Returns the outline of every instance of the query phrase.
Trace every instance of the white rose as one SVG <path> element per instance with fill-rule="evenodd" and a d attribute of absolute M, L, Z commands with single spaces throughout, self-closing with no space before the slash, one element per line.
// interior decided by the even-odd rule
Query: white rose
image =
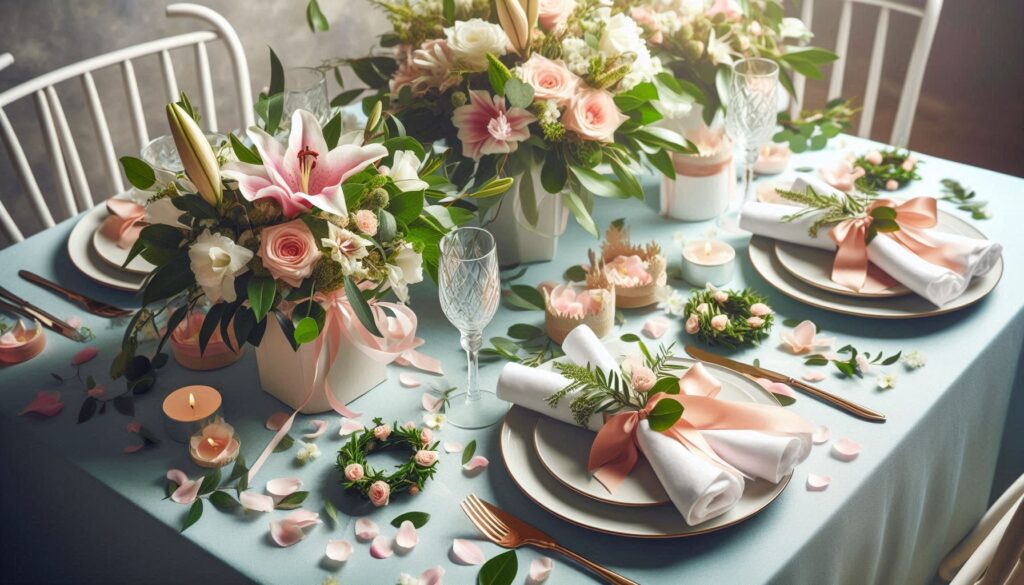
<path fill-rule="evenodd" d="M 429 184 L 419 178 L 418 172 L 421 162 L 414 152 L 409 150 L 395 152 L 391 167 L 383 166 L 379 167 L 381 174 L 389 176 L 400 190 L 404 192 L 422 190 L 428 188 Z"/>
<path fill-rule="evenodd" d="M 804 41 L 810 40 L 813 35 L 806 26 L 799 18 L 789 17 L 784 17 L 780 25 L 779 33 L 782 38 L 789 38 L 798 39 Z"/>
<path fill-rule="evenodd" d="M 404 302 L 408 301 L 408 285 L 423 281 L 422 255 L 416 252 L 410 244 L 404 244 L 397 252 L 387 266 L 388 283 L 400 301 Z"/>
<path fill-rule="evenodd" d="M 474 71 L 485 71 L 488 66 L 486 54 L 490 53 L 498 56 L 506 54 L 509 39 L 501 27 L 478 18 L 465 21 L 456 21 L 453 27 L 444 28 L 448 45 L 458 62 Z"/>
<path fill-rule="evenodd" d="M 638 55 L 642 53 L 648 54 L 645 43 L 642 37 L 642 30 L 633 19 L 621 12 L 610 17 L 607 22 L 599 42 L 599 49 L 606 57 L 613 58 L 626 53 L 632 53 Z"/>
<path fill-rule="evenodd" d="M 207 228 L 199 236 L 189 250 L 192 271 L 205 294 L 211 302 L 217 302 L 222 299 L 231 302 L 236 300 L 234 285 L 235 277 L 247 269 L 247 264 L 253 256 L 253 251 L 238 245 L 228 237 L 211 233 Z"/>

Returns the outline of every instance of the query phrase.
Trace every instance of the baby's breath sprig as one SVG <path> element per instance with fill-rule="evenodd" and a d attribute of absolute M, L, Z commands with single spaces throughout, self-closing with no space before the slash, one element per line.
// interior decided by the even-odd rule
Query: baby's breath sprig
<path fill-rule="evenodd" d="M 720 344 L 731 349 L 744 344 L 756 345 L 768 336 L 774 321 L 774 314 L 765 297 L 752 289 L 747 288 L 740 291 L 732 290 L 719 290 L 709 285 L 706 289 L 692 293 L 684 309 L 686 331 L 709 345 Z"/>

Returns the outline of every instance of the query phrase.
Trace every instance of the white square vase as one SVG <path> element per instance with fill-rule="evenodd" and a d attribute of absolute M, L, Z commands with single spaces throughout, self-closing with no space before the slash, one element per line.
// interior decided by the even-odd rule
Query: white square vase
<path fill-rule="evenodd" d="M 512 188 L 503 195 L 495 219 L 483 226 L 494 236 L 500 266 L 546 261 L 552 260 L 557 252 L 559 235 L 564 231 L 569 213 L 563 202 L 560 194 L 548 194 L 540 183 L 539 171 L 518 176 Z M 531 180 L 538 204 L 538 226 L 530 226 L 517 208 L 519 204 L 519 186 L 523 180 Z"/>
<path fill-rule="evenodd" d="M 321 373 L 327 364 L 327 344 L 324 343 L 319 356 L 315 356 L 316 342 L 302 345 L 294 352 L 275 318 L 269 318 L 266 332 L 256 352 L 260 382 L 262 389 L 293 409 L 298 409 L 310 390 L 318 360 Z M 342 336 L 340 348 L 329 373 L 328 380 L 331 391 L 338 401 L 347 404 L 381 383 L 387 379 L 387 369 L 385 365 L 371 359 Z M 322 388 L 315 389 L 309 402 L 300 409 L 300 413 L 309 414 L 333 411 Z"/>

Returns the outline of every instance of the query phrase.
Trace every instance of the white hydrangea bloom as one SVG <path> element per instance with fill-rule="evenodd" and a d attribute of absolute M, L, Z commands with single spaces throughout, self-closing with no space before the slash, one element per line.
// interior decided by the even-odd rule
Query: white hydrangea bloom
<path fill-rule="evenodd" d="M 295 456 L 296 460 L 301 464 L 305 464 L 306 462 L 314 460 L 320 456 L 321 452 L 318 446 L 314 443 L 300 442 L 300 447 Z"/>
<path fill-rule="evenodd" d="M 901 360 L 908 369 L 917 369 L 925 366 L 927 362 L 927 356 L 924 352 L 913 350 L 904 354 Z"/>
<path fill-rule="evenodd" d="M 576 74 L 581 76 L 586 75 L 589 70 L 590 59 L 595 55 L 595 51 L 587 45 L 584 39 L 577 37 L 566 37 L 562 42 L 562 58 L 569 70 Z"/>

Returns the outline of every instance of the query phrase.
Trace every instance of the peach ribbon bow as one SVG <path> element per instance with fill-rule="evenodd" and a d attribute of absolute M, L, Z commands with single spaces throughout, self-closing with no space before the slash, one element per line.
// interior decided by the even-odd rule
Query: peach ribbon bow
<path fill-rule="evenodd" d="M 111 215 L 105 219 L 100 228 L 101 233 L 106 237 L 115 241 L 120 248 L 130 249 L 138 239 L 141 231 L 145 225 L 146 212 L 142 205 L 125 199 L 112 198 L 107 200 L 106 207 Z"/>
<path fill-rule="evenodd" d="M 868 229 L 875 220 L 871 213 L 879 207 L 889 207 L 895 210 L 895 222 L 900 228 L 896 232 L 879 232 L 879 236 L 887 236 L 928 262 L 959 272 L 961 268 L 957 262 L 950 257 L 944 246 L 937 246 L 927 241 L 921 230 L 934 228 L 937 222 L 937 201 L 931 197 L 916 197 L 900 203 L 887 199 L 878 199 L 867 208 L 865 216 L 842 221 L 832 228 L 829 233 L 837 248 L 831 277 L 833 281 L 856 291 L 862 290 L 868 278 L 868 258 L 866 236 Z"/>
<path fill-rule="evenodd" d="M 650 397 L 643 409 L 618 413 L 607 418 L 593 442 L 587 467 L 609 492 L 614 492 L 636 464 L 638 457 L 637 428 L 641 421 L 648 418 L 655 405 L 666 399 L 678 402 L 684 409 L 682 416 L 674 425 L 661 433 L 674 439 L 691 451 L 734 473 L 743 474 L 721 459 L 700 433 L 705 430 L 746 430 L 792 434 L 813 432 L 813 427 L 800 415 L 777 406 L 720 400 L 715 397 L 722 385 L 705 370 L 702 364 L 697 363 L 680 380 L 681 394 L 658 393 Z"/>

